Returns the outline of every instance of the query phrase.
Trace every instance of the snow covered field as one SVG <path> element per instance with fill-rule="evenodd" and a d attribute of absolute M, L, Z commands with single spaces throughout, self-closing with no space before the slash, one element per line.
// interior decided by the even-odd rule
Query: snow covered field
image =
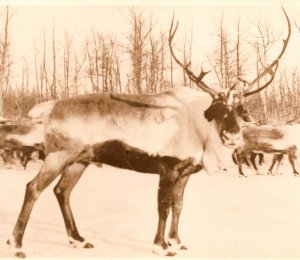
<path fill-rule="evenodd" d="M 180 225 L 180 231 L 182 242 L 190 249 L 181 253 L 178 257 L 224 257 L 228 258 L 237 257 L 300 257 L 300 177 L 294 177 L 289 165 L 285 163 L 279 170 L 284 174 L 275 176 L 257 176 L 252 174 L 247 178 L 237 177 L 237 169 L 233 168 L 226 172 L 210 176 L 202 171 L 192 176 L 185 191 L 184 204 Z M 69 246 L 63 221 L 58 204 L 52 190 L 57 180 L 42 194 L 34 208 L 23 240 L 24 250 L 28 257 L 156 257 L 152 252 L 152 244 L 155 234 L 158 217 L 156 207 L 156 195 L 158 183 L 158 176 L 138 173 L 113 168 L 105 165 L 100 169 L 91 164 L 72 193 L 72 206 L 79 231 L 88 241 L 94 244 L 95 248 L 91 249 L 74 249 Z M 11 233 L 23 201 L 26 183 L 34 177 L 38 170 L 40 163 L 29 162 L 29 170 L 25 171 L 18 169 L 4 169 L 1 165 L 0 180 L 0 257 L 12 257 L 6 242 Z"/>

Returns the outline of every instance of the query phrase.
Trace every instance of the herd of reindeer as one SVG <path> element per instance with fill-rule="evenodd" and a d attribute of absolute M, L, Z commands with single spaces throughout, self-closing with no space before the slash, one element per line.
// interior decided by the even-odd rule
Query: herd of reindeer
<path fill-rule="evenodd" d="M 6 163 L 16 156 L 25 168 L 34 153 L 36 158 L 42 159 L 43 163 L 37 175 L 26 186 L 26 192 L 21 210 L 12 233 L 12 237 L 7 241 L 17 257 L 25 257 L 22 247 L 23 236 L 34 205 L 40 195 L 57 177 L 61 176 L 53 191 L 60 206 L 70 244 L 75 247 L 90 248 L 95 247 L 79 234 L 70 205 L 70 196 L 73 189 L 89 164 L 95 162 L 144 173 L 160 175 L 157 193 L 158 211 L 158 223 L 153 245 L 153 252 L 162 255 L 172 256 L 177 254 L 179 250 L 187 250 L 187 246 L 180 240 L 178 227 L 183 201 L 184 190 L 190 176 L 202 169 L 206 170 L 209 174 L 214 173 L 224 166 L 223 152 L 230 150 L 234 160 L 238 165 L 240 175 L 244 175 L 242 165 L 251 163 L 256 170 L 255 158 L 259 156 L 259 164 L 263 162 L 264 154 L 274 154 L 273 160 L 269 172 L 270 174 L 275 164 L 279 164 L 283 157 L 287 156 L 295 175 L 299 174 L 297 170 L 300 141 L 298 134 L 300 130 L 300 124 L 286 124 L 275 126 L 253 124 L 250 115 L 243 105 L 244 99 L 266 88 L 274 79 L 279 62 L 287 47 L 291 33 L 290 19 L 282 7 L 288 26 L 288 36 L 283 41 L 283 48 L 275 60 L 250 82 L 240 79 L 245 87 L 242 93 L 236 93 L 236 83 L 225 93 L 212 89 L 202 80 L 207 73 L 203 71 L 197 76 L 191 71 L 190 63 L 182 63 L 177 57 L 173 48 L 173 42 L 178 26 L 173 17 L 169 32 L 169 46 L 173 58 L 185 71 L 189 77 L 202 91 L 184 87 L 174 88 L 162 93 L 137 95 L 108 93 L 81 95 L 62 100 L 44 102 L 34 106 L 28 114 L 27 123 L 16 123 L 4 120 L 0 126 L 1 156 Z M 171 211 L 172 215 L 170 229 L 166 237 L 165 231 L 167 219 Z M 253 88 L 266 77 L 265 83 L 259 88 Z"/>
<path fill-rule="evenodd" d="M 295 176 L 299 175 L 296 165 L 297 155 L 297 142 L 296 144 L 298 129 L 300 132 L 300 127 L 296 119 L 283 125 L 271 126 L 267 125 L 263 125 L 253 122 L 249 125 L 245 125 L 243 129 L 241 145 L 236 148 L 232 153 L 232 160 L 238 166 L 239 176 L 247 177 L 242 168 L 243 164 L 254 168 L 258 176 L 260 173 L 256 161 L 257 156 L 259 165 L 265 163 L 264 154 L 273 154 L 272 162 L 267 172 L 268 175 L 275 175 L 273 168 L 277 163 L 276 172 L 286 154 Z M 8 168 L 14 165 L 20 164 L 26 170 L 28 162 L 40 160 L 44 161 L 46 157 L 44 143 L 40 140 L 39 136 L 43 135 L 43 129 L 42 122 L 35 122 L 36 126 L 41 126 L 36 129 L 33 124 L 24 122 L 7 120 L 0 121 L 0 138 L 1 142 L 0 149 L 0 155 L 4 164 Z M 28 135 L 35 135 L 35 140 L 28 143 L 21 141 Z M 295 129 L 294 135 L 286 131 L 288 128 Z M 36 131 L 40 131 L 37 135 Z"/>

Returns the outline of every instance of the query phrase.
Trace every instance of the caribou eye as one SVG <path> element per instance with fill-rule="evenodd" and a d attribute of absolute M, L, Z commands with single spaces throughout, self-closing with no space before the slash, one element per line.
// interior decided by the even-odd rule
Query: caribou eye
<path fill-rule="evenodd" d="M 229 136 L 228 138 L 223 132 L 223 135 L 224 139 L 229 140 Z"/>

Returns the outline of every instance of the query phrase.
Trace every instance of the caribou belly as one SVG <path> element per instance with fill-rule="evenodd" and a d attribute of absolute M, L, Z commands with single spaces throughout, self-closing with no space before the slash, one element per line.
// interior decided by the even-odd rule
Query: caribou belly
<path fill-rule="evenodd" d="M 149 155 L 148 153 L 136 148 L 130 146 L 120 141 L 116 140 L 113 140 L 93 145 L 93 151 L 95 156 L 93 161 L 107 164 L 115 167 L 137 171 L 137 172 L 158 174 L 172 169 L 183 161 L 175 157 L 169 156 L 159 156 Z M 192 172 L 196 172 L 201 169 L 201 165 L 193 165 L 195 170 Z"/>

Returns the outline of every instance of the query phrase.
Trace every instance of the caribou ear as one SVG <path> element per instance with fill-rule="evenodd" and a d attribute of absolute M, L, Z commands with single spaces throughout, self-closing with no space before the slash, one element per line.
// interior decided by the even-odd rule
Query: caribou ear
<path fill-rule="evenodd" d="M 252 120 L 252 119 L 250 115 L 246 109 L 244 109 L 244 107 L 242 105 L 238 105 L 236 108 L 236 110 L 239 116 L 242 117 L 243 121 L 247 122 L 251 122 Z"/>
<path fill-rule="evenodd" d="M 204 112 L 205 119 L 206 118 L 209 122 L 212 121 L 214 119 L 221 119 L 224 115 L 226 111 L 226 109 L 223 104 L 219 103 L 217 103 L 212 105 Z"/>

